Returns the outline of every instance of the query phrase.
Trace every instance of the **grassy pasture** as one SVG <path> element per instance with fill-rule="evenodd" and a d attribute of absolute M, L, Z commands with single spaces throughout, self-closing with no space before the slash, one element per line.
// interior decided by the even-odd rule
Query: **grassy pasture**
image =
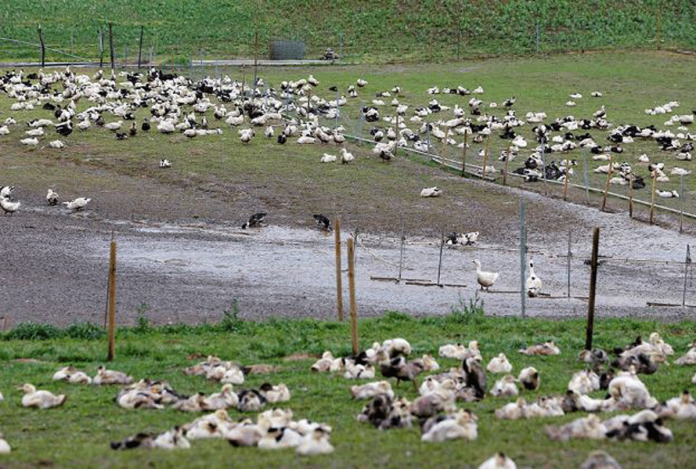
<path fill-rule="evenodd" d="M 27 324 L 0 336 L 0 387 L 6 398 L 0 405 L 1 430 L 14 449 L 9 456 L 0 456 L 0 466 L 10 468 L 52 464 L 56 467 L 139 467 L 154 464 L 159 467 L 262 466 L 302 466 L 361 467 L 383 466 L 476 467 L 499 449 L 510 455 L 520 467 L 578 467 L 591 450 L 602 449 L 613 455 L 624 467 L 692 467 L 696 462 L 692 448 L 696 441 L 693 421 L 668 421 L 676 440 L 669 444 L 574 441 L 563 443 L 551 442 L 543 432 L 544 425 L 564 423 L 583 416 L 579 413 L 556 418 L 521 421 L 497 421 L 492 413 L 509 399 L 486 397 L 482 402 L 459 405 L 473 410 L 479 418 L 479 438 L 473 442 L 457 440 L 442 444 L 421 444 L 418 428 L 381 432 L 355 420 L 364 403 L 351 400 L 348 387 L 356 383 L 338 376 L 313 374 L 308 371 L 313 359 L 286 362 L 283 358 L 294 353 L 320 353 L 329 348 L 336 354 L 350 353 L 349 325 L 309 320 L 274 320 L 267 322 L 242 322 L 229 315 L 219 324 L 152 328 L 142 319 L 138 327 L 117 330 L 116 359 L 110 367 L 132 374 L 136 379 L 146 377 L 168 380 L 180 393 L 215 392 L 220 386 L 197 377 L 183 375 L 181 369 L 197 361 L 192 354 L 214 354 L 246 364 L 268 363 L 280 365 L 281 370 L 268 376 L 250 376 L 244 386 L 259 386 L 263 381 L 285 382 L 293 393 L 287 405 L 297 417 L 326 422 L 334 428 L 331 440 L 336 449 L 332 455 L 304 458 L 287 449 L 279 452 L 234 448 L 222 440 L 194 440 L 191 450 L 112 452 L 107 443 L 141 431 L 161 431 L 198 417 L 168 409 L 160 411 L 126 411 L 112 402 L 118 387 L 86 387 L 51 382 L 51 375 L 60 367 L 71 363 L 93 375 L 106 356 L 106 341 L 102 330 L 80 324 L 63 331 Z M 584 344 L 584 322 L 484 317 L 478 308 L 459 308 L 449 316 L 437 318 L 412 318 L 392 311 L 379 319 L 359 320 L 360 347 L 395 336 L 409 339 L 416 354 L 436 354 L 440 344 L 479 340 L 485 362 L 500 352 L 507 353 L 516 374 L 524 365 L 539 368 L 543 381 L 540 391 L 521 393 L 528 401 L 540 396 L 561 393 L 574 372 L 583 368 L 575 357 Z M 680 356 L 696 334 L 694 322 L 661 324 L 654 321 L 611 320 L 596 322 L 594 346 L 610 349 L 627 343 L 637 335 L 658 331 Z M 694 368 L 666 365 L 654 375 L 641 377 L 652 394 L 662 401 L 694 387 L 690 383 Z M 25 381 L 70 397 L 63 408 L 40 411 L 21 408 L 18 387 Z M 557 357 L 523 357 L 516 349 L 545 340 L 555 340 L 563 352 Z M 401 385 L 395 391 L 412 399 L 417 396 L 409 385 Z M 438 359 L 444 369 L 458 364 L 455 360 Z M 232 418 L 255 417 L 231 411 Z M 489 373 L 489 387 L 495 379 Z"/>

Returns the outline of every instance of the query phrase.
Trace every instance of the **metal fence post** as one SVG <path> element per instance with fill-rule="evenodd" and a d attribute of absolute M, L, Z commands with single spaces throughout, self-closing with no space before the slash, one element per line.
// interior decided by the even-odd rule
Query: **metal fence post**
<path fill-rule="evenodd" d="M 520 276 L 521 286 L 520 290 L 521 294 L 521 314 L 524 319 L 526 316 L 526 293 L 525 289 L 526 277 L 526 259 L 527 241 L 526 218 L 526 209 L 525 200 L 521 198 L 519 212 L 520 220 L 520 266 L 521 278 Z"/>

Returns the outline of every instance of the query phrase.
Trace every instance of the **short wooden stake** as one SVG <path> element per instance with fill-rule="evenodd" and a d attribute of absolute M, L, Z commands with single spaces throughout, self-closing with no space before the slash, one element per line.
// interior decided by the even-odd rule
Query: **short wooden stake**
<path fill-rule="evenodd" d="M 655 200 L 656 184 L 657 174 L 655 170 L 651 174 L 652 181 L 651 202 L 649 217 L 649 221 L 652 225 L 654 221 L 654 212 Z"/>
<path fill-rule="evenodd" d="M 350 293 L 350 308 L 351 324 L 352 346 L 353 355 L 357 357 L 358 351 L 357 324 L 357 308 L 355 294 L 354 250 L 354 242 L 352 238 L 349 238 L 347 242 L 349 291 Z"/>
<path fill-rule="evenodd" d="M 109 314 L 108 337 L 108 350 L 107 361 L 112 361 L 114 357 L 115 341 L 115 309 L 116 287 L 116 241 L 112 239 L 110 247 L 110 257 L 109 280 Z"/>
<path fill-rule="evenodd" d="M 590 351 L 592 347 L 594 315 L 596 292 L 596 285 L 598 265 L 598 256 L 600 228 L 594 228 L 593 239 L 593 247 L 591 261 L 591 272 L 590 285 L 589 300 L 587 320 L 585 349 Z"/>
<path fill-rule="evenodd" d="M 468 131 L 465 131 L 464 135 L 464 139 L 462 155 L 462 167 L 461 176 L 465 178 L 466 168 L 466 158 L 467 150 Z"/>
<path fill-rule="evenodd" d="M 336 273 L 337 303 L 338 319 L 341 323 L 343 320 L 343 310 L 342 287 L 341 258 L 341 247 L 340 226 L 340 222 L 337 217 L 334 222 L 335 240 Z"/>
<path fill-rule="evenodd" d="M 602 211 L 605 211 L 606 207 L 607 199 L 608 195 L 608 191 L 612 174 L 613 170 L 613 164 L 614 164 L 612 160 L 609 161 L 609 166 L 607 174 L 607 179 L 605 185 L 604 193 L 603 196 L 603 200 L 601 208 Z"/>

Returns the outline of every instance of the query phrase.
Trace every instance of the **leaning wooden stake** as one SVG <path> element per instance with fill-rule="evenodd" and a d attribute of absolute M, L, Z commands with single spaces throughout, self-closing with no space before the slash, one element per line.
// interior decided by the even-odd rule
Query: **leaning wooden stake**
<path fill-rule="evenodd" d="M 340 222 L 337 217 L 334 222 L 335 238 L 336 271 L 337 300 L 338 321 L 343 322 L 343 310 L 342 287 L 341 258 L 341 249 L 340 226 Z"/>
<path fill-rule="evenodd" d="M 656 184 L 657 174 L 655 170 L 651 174 L 652 181 L 651 202 L 649 217 L 649 220 L 650 224 L 653 224 L 654 220 L 655 195 L 656 188 Z"/>
<path fill-rule="evenodd" d="M 349 281 L 350 303 L 351 328 L 352 342 L 352 347 L 353 355 L 357 357 L 358 351 L 357 324 L 357 309 L 355 295 L 355 283 L 354 260 L 354 242 L 352 238 L 349 238 L 347 243 L 348 265 L 348 277 Z"/>
<path fill-rule="evenodd" d="M 462 167 L 461 176 L 465 178 L 466 166 L 466 158 L 467 148 L 468 132 L 467 130 L 464 134 L 464 139 L 462 155 Z"/>
<path fill-rule="evenodd" d="M 596 290 L 596 286 L 598 263 L 598 256 L 600 228 L 595 228 L 593 235 L 593 247 L 591 261 L 591 272 L 590 285 L 589 300 L 587 320 L 585 350 L 591 350 L 592 346 L 594 317 Z"/>
<path fill-rule="evenodd" d="M 604 193 L 603 196 L 603 200 L 601 208 L 602 211 L 605 211 L 606 207 L 608 192 L 609 187 L 612 174 L 613 170 L 613 162 L 611 159 L 609 162 L 609 166 L 607 174 L 607 179 L 605 185 Z"/>
<path fill-rule="evenodd" d="M 108 350 L 107 361 L 112 361 L 114 357 L 115 341 L 115 309 L 116 287 L 116 241 L 112 239 L 110 247 L 110 257 L 109 280 L 109 314 L 108 337 Z"/>

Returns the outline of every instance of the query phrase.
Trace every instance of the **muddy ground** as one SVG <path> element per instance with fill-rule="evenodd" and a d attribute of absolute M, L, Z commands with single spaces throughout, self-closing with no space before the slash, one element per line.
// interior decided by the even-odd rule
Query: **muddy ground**
<path fill-rule="evenodd" d="M 12 216 L 0 216 L 0 317 L 5 317 L 5 328 L 28 320 L 64 325 L 77 321 L 103 322 L 105 312 L 109 243 L 113 233 L 118 244 L 117 313 L 120 324 L 133 324 L 141 313 L 155 323 L 217 321 L 236 299 L 242 318 L 261 319 L 279 316 L 329 319 L 336 317 L 334 239 L 312 228 L 311 207 L 294 200 L 291 212 L 269 217 L 270 225 L 260 230 L 243 231 L 238 226 L 261 198 L 287 205 L 289 196 L 268 185 L 264 191 L 250 190 L 254 197 L 236 198 L 232 204 L 225 188 L 190 188 L 112 173 L 85 165 L 66 165 L 61 178 L 79 180 L 81 191 L 95 199 L 85 212 L 74 214 L 61 207 L 46 207 L 43 196 L 52 176 L 19 178 L 17 197 L 22 200 L 22 211 Z M 660 218 L 661 227 L 629 220 L 625 214 L 612 214 L 518 190 L 490 186 L 441 173 L 442 184 L 460 184 L 473 193 L 489 192 L 503 210 L 492 215 L 480 198 L 455 201 L 467 226 L 481 226 L 482 237 L 475 249 L 444 248 L 441 282 L 467 286 L 425 287 L 370 279 L 398 276 L 400 245 L 393 213 L 384 218 L 360 205 L 359 198 L 345 200 L 339 212 L 360 221 L 356 266 L 358 313 L 362 316 L 378 315 L 392 309 L 415 315 L 444 315 L 476 295 L 477 289 L 473 259 L 480 259 L 485 269 L 502 273 L 491 293 L 481 293 L 487 315 L 520 315 L 520 261 L 518 251 L 519 219 L 517 215 L 520 197 L 525 196 L 529 205 L 529 245 L 545 291 L 553 297 L 527 300 L 527 314 L 559 318 L 586 314 L 589 268 L 582 261 L 590 255 L 592 227 L 601 227 L 601 255 L 614 257 L 599 268 L 597 316 L 648 316 L 669 320 L 695 316 L 696 308 L 647 307 L 646 302 L 681 303 L 684 269 L 683 262 L 686 244 L 696 245 L 691 224 L 686 234 L 679 235 L 672 220 Z M 406 239 L 402 277 L 436 282 L 439 253 L 438 227 L 422 226 L 423 206 L 399 207 Z M 567 285 L 566 257 L 568 230 L 572 231 L 571 298 L 565 298 Z M 696 304 L 696 287 L 688 285 L 687 304 Z M 345 241 L 357 223 L 348 221 L 342 236 Z M 666 262 L 623 262 L 624 258 Z M 347 277 L 344 271 L 344 297 L 347 308 Z"/>

